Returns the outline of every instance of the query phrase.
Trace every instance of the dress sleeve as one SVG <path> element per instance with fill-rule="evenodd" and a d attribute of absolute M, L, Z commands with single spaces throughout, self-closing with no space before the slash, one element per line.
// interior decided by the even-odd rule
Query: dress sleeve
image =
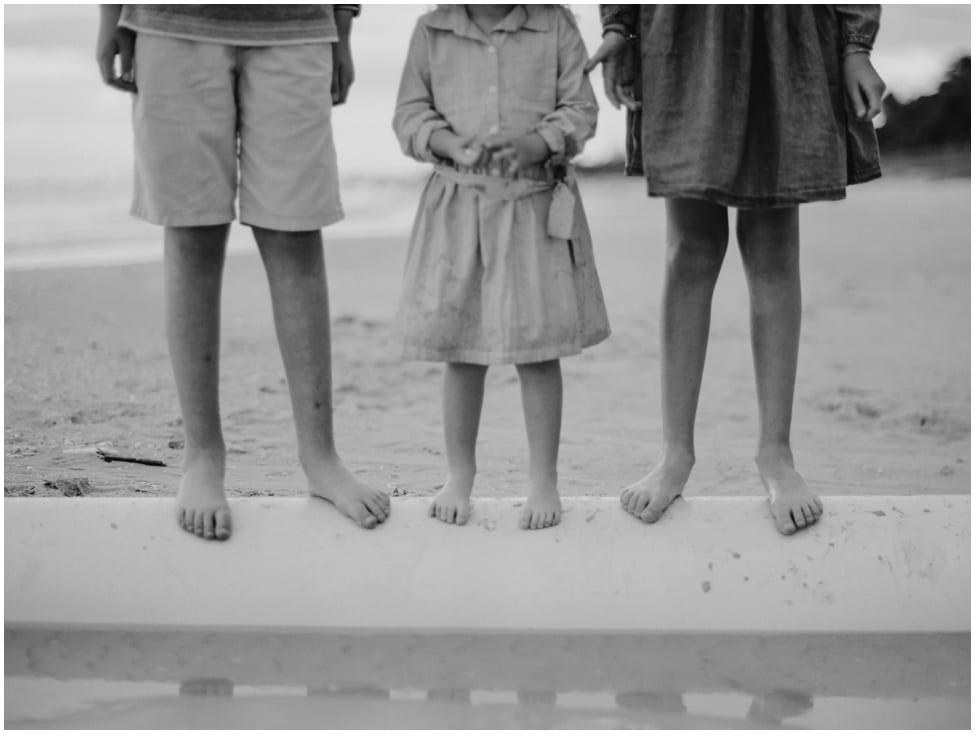
<path fill-rule="evenodd" d="M 438 158 L 429 147 L 430 136 L 437 130 L 449 128 L 449 124 L 435 108 L 429 60 L 429 42 L 427 29 L 418 23 L 414 30 L 400 83 L 393 122 L 393 127 L 404 154 L 422 162 L 436 162 Z"/>
<path fill-rule="evenodd" d="M 601 22 L 604 36 L 608 31 L 614 31 L 630 38 L 636 34 L 640 8 L 639 5 L 619 4 L 600 4 L 599 9 Z"/>
<path fill-rule="evenodd" d="M 844 55 L 851 50 L 862 51 L 871 51 L 879 29 L 881 10 L 881 5 L 834 5 L 839 20 L 841 39 Z"/>
<path fill-rule="evenodd" d="M 588 57 L 581 35 L 567 11 L 559 9 L 557 25 L 558 43 L 558 66 L 556 108 L 536 125 L 535 130 L 544 139 L 550 150 L 552 163 L 565 163 L 581 151 L 586 141 L 594 135 L 598 113 L 598 105 L 587 75 L 582 72 Z"/>

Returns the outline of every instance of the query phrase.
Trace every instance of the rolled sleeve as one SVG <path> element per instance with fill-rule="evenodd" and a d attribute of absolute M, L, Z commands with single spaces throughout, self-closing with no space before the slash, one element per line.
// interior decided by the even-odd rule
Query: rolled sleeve
<path fill-rule="evenodd" d="M 419 23 L 414 30 L 400 83 L 393 123 L 394 130 L 404 154 L 422 162 L 436 162 L 438 158 L 429 147 L 430 138 L 435 131 L 450 128 L 449 124 L 435 108 L 431 80 L 427 32 Z"/>
<path fill-rule="evenodd" d="M 598 105 L 588 77 L 583 70 L 588 57 L 581 35 L 566 11 L 558 14 L 558 72 L 556 109 L 547 115 L 535 126 L 535 131 L 544 139 L 550 150 L 553 163 L 562 163 L 577 155 L 595 132 L 598 113 Z"/>
<path fill-rule="evenodd" d="M 881 5 L 834 5 L 838 17 L 840 26 L 841 40 L 845 50 L 854 49 L 868 51 L 872 50 L 879 28 L 881 9 Z"/>
<path fill-rule="evenodd" d="M 640 5 L 614 4 L 600 4 L 599 11 L 603 35 L 608 32 L 614 31 L 628 37 L 634 36 L 637 32 Z"/>

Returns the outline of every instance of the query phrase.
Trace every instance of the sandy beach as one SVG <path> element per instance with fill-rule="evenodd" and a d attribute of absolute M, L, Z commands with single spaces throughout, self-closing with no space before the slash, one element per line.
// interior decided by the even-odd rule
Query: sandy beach
<path fill-rule="evenodd" d="M 808 205 L 802 209 L 804 320 L 793 434 L 798 468 L 822 495 L 950 493 L 970 492 L 970 180 L 925 178 L 897 172 L 878 182 L 851 189 L 846 202 Z M 58 220 L 84 226 L 101 216 L 109 224 L 85 234 L 116 242 L 139 241 L 149 263 L 10 269 L 5 273 L 5 496 L 174 496 L 180 472 L 181 428 L 162 327 L 162 279 L 158 230 L 125 219 L 126 196 L 98 190 L 64 201 Z M 663 204 L 644 197 L 641 181 L 601 173 L 581 180 L 614 335 L 607 342 L 564 362 L 565 406 L 560 471 L 563 495 L 612 495 L 641 476 L 656 457 L 660 442 L 658 317 L 663 258 Z M 333 326 L 335 419 L 340 452 L 360 478 L 395 495 L 432 495 L 443 480 L 439 365 L 401 361 L 385 344 L 397 300 L 407 232 L 385 237 L 326 237 Z M 290 405 L 274 334 L 264 272 L 246 231 L 236 225 L 224 283 L 221 397 L 229 455 L 227 486 L 231 496 L 303 494 L 305 488 L 296 457 Z M 743 495 L 763 493 L 752 460 L 757 432 L 745 281 L 733 244 L 715 295 L 712 332 L 697 425 L 697 461 L 687 495 Z M 497 368 L 490 371 L 479 446 L 478 496 L 517 496 L 524 492 L 527 451 L 514 369 Z M 55 230 L 7 199 L 7 257 Z M 165 467 L 103 462 L 94 452 L 98 448 L 166 462 Z"/>

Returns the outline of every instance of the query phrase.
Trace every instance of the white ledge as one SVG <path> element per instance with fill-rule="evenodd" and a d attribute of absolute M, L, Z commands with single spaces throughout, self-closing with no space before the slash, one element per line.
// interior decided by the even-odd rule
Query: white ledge
<path fill-rule="evenodd" d="M 648 527 L 623 512 L 615 498 L 564 498 L 564 519 L 559 527 L 540 531 L 518 530 L 516 499 L 475 499 L 474 518 L 466 527 L 447 526 L 426 516 L 427 499 L 394 498 L 392 519 L 374 531 L 361 530 L 322 501 L 300 498 L 231 499 L 235 534 L 228 543 L 204 542 L 176 527 L 173 500 L 136 498 L 13 498 L 5 500 L 5 624 L 15 627 L 119 627 L 406 630 L 728 632 L 958 632 L 970 630 L 970 496 L 940 496 L 827 497 L 825 515 L 817 526 L 789 538 L 774 531 L 765 501 L 756 497 L 679 499 L 661 522 Z"/>

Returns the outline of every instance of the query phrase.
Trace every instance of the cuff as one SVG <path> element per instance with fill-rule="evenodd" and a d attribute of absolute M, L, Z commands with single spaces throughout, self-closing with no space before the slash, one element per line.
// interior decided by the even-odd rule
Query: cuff
<path fill-rule="evenodd" d="M 850 39 L 846 39 L 843 48 L 841 56 L 844 58 L 850 55 L 862 53 L 869 55 L 871 52 L 872 48 L 871 44 L 857 41 Z"/>
<path fill-rule="evenodd" d="M 553 163 L 560 163 L 564 161 L 565 157 L 565 137 L 563 132 L 556 126 L 549 124 L 544 124 L 536 127 L 534 131 L 542 137 L 549 149 L 550 153 L 550 158 Z"/>
<path fill-rule="evenodd" d="M 415 135 L 413 142 L 413 147 L 416 154 L 421 160 L 428 162 L 435 163 L 441 159 L 430 149 L 429 142 L 434 132 L 443 129 L 449 129 L 449 124 L 444 120 L 433 120 L 422 125 Z"/>
<path fill-rule="evenodd" d="M 337 4 L 333 6 L 333 12 L 340 11 L 340 10 L 344 11 L 351 12 L 353 17 L 358 17 L 361 12 L 361 5 L 353 4 Z"/>

